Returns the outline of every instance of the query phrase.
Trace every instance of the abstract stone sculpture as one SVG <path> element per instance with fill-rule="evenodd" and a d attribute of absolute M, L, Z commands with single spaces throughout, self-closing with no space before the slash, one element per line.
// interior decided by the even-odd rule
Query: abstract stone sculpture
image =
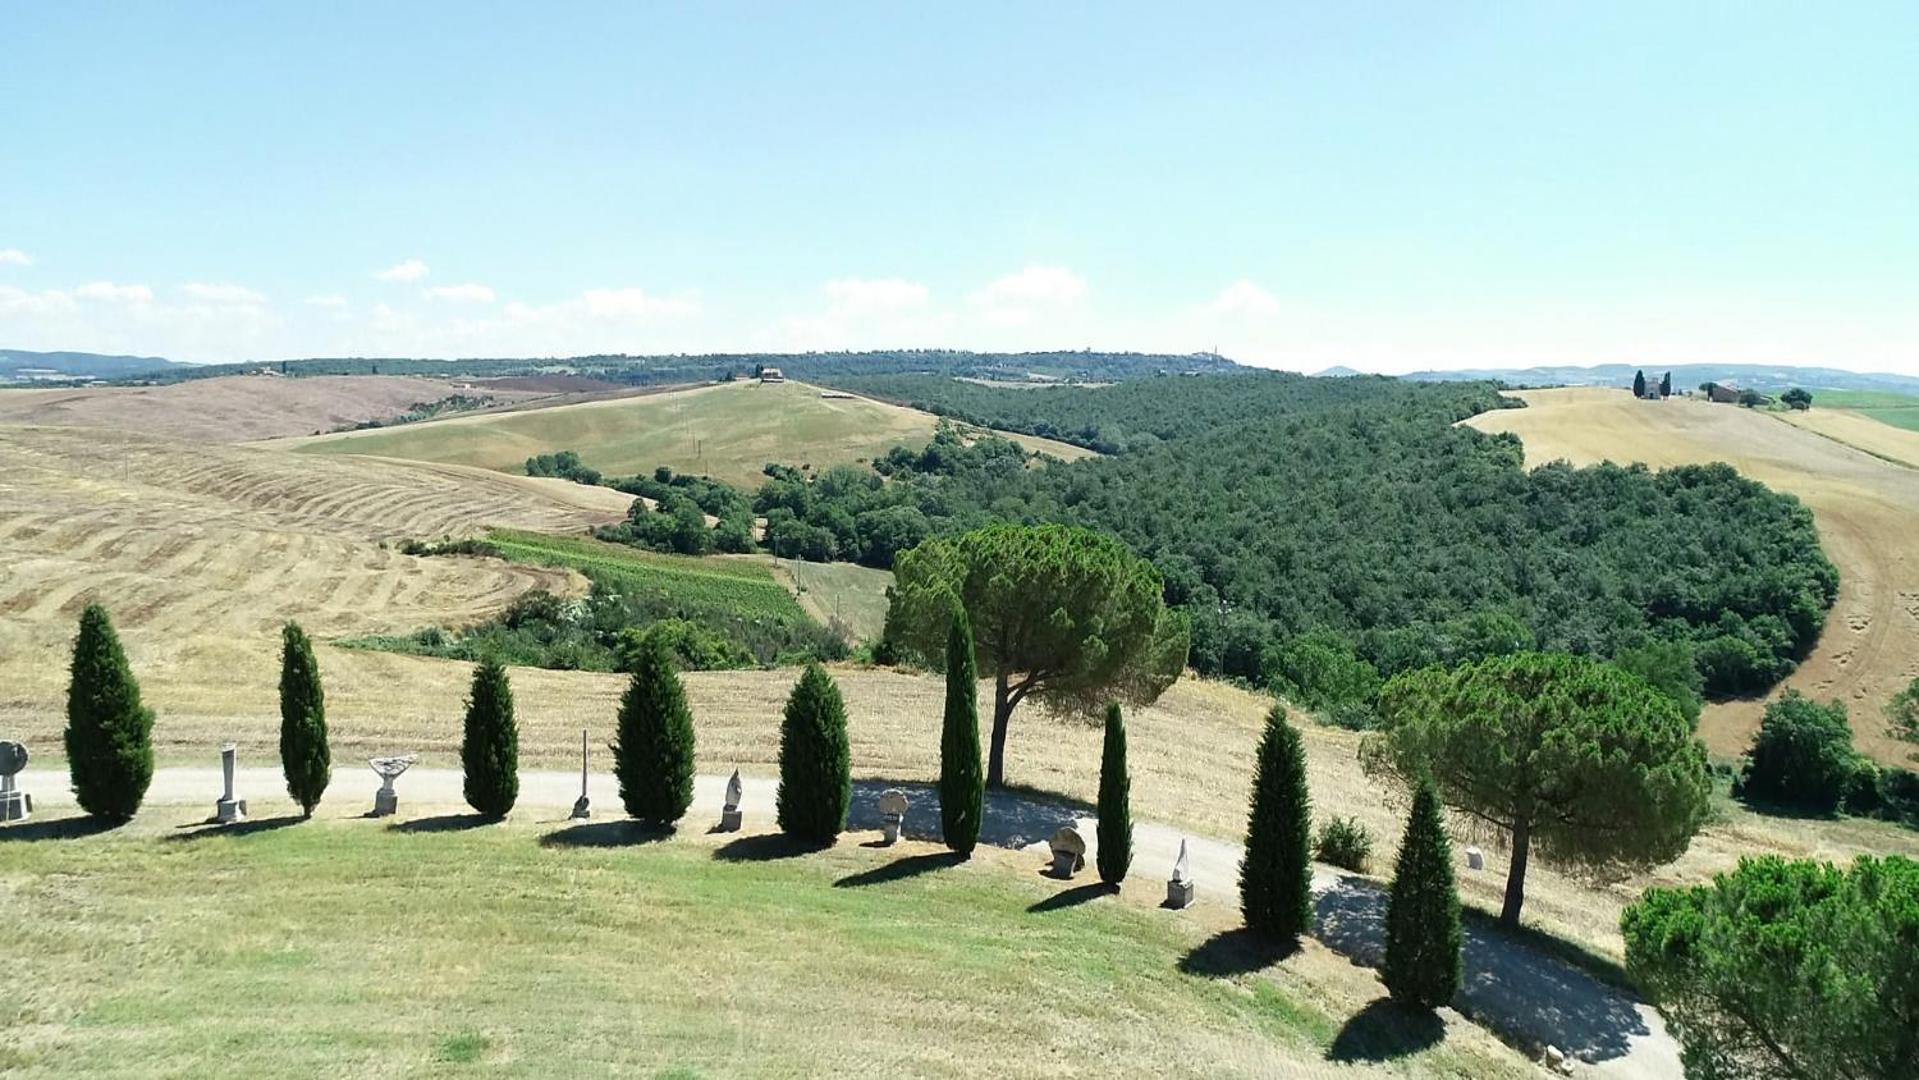
<path fill-rule="evenodd" d="M 1062 879 L 1069 879 L 1079 870 L 1083 868 L 1086 842 L 1073 826 L 1063 826 L 1054 835 L 1049 842 L 1053 860 L 1053 875 Z"/>
<path fill-rule="evenodd" d="M 743 786 L 740 774 L 737 767 L 728 781 L 725 793 L 725 799 L 719 832 L 734 832 L 741 830 L 743 818 L 740 807 L 743 796 Z"/>
<path fill-rule="evenodd" d="M 1190 874 L 1187 840 L 1182 838 L 1178 854 L 1168 884 L 1166 906 L 1172 909 L 1182 909 L 1191 905 L 1195 894 L 1195 886 Z"/>
<path fill-rule="evenodd" d="M 581 793 L 570 814 L 570 819 L 581 820 L 590 819 L 590 802 L 587 791 L 588 777 L 588 729 L 582 728 L 582 739 Z"/>
<path fill-rule="evenodd" d="M 1472 870 L 1481 870 L 1484 866 L 1484 859 L 1483 852 L 1477 846 L 1468 846 L 1465 851 L 1468 868 Z"/>
<path fill-rule="evenodd" d="M 18 773 L 24 770 L 29 758 L 26 747 L 18 742 L 6 741 L 0 743 L 0 822 L 23 821 L 30 819 L 32 808 L 31 796 L 19 789 L 15 778 Z"/>
<path fill-rule="evenodd" d="M 408 754 L 399 756 L 369 759 L 369 766 L 382 778 L 382 786 L 376 791 L 375 804 L 370 816 L 377 817 L 394 815 L 397 810 L 397 794 L 393 786 L 394 780 L 408 769 L 416 760 L 416 755 Z"/>
<path fill-rule="evenodd" d="M 881 817 L 883 843 L 889 845 L 898 841 L 909 804 L 905 794 L 898 789 L 888 789 L 879 795 L 878 806 Z"/>
<path fill-rule="evenodd" d="M 216 804 L 215 820 L 220 824 L 233 824 L 246 820 L 246 800 L 236 798 L 234 789 L 237 760 L 237 745 L 229 742 L 222 746 L 221 753 L 223 780 L 223 794 Z"/>

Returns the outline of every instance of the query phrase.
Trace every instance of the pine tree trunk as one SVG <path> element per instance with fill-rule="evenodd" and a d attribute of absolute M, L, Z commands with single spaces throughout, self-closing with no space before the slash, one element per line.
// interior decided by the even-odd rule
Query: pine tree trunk
<path fill-rule="evenodd" d="M 994 712 L 986 786 L 997 789 L 1004 786 L 1005 747 L 1012 705 L 1009 696 L 1008 682 L 1004 674 L 998 674 L 995 683 Z"/>
<path fill-rule="evenodd" d="M 1524 897 L 1524 881 L 1528 864 L 1530 840 L 1530 821 L 1522 818 L 1514 827 L 1511 840 L 1512 856 L 1501 914 L 1499 920 L 1502 925 L 1509 928 L 1517 928 Z"/>

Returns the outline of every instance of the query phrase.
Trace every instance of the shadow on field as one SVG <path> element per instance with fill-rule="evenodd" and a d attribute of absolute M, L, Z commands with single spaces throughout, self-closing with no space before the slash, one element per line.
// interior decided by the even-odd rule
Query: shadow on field
<path fill-rule="evenodd" d="M 0 826 L 0 842 L 78 839 L 112 830 L 125 823 L 88 816 L 76 816 L 56 819 L 36 819 L 23 823 Z"/>
<path fill-rule="evenodd" d="M 1434 1011 L 1401 1006 L 1385 996 L 1373 1001 L 1347 1021 L 1338 1033 L 1327 1052 L 1328 1060 L 1345 1063 L 1381 1063 L 1423 1051 L 1441 1042 L 1445 1036 L 1445 1024 Z"/>
<path fill-rule="evenodd" d="M 665 841 L 676 835 L 677 831 L 674 827 L 631 820 L 616 820 L 576 825 L 542 834 L 539 841 L 541 847 L 609 847 L 632 846 Z"/>
<path fill-rule="evenodd" d="M 758 862 L 797 857 L 822 851 L 831 846 L 798 840 L 780 832 L 742 837 L 714 849 L 713 859 L 726 862 Z"/>
<path fill-rule="evenodd" d="M 180 827 L 181 830 L 163 838 L 170 842 L 193 841 L 214 837 L 237 837 L 276 830 L 301 823 L 305 819 L 296 813 L 269 818 L 252 819 L 228 825 L 221 825 L 212 820 Z"/>
<path fill-rule="evenodd" d="M 1178 969 L 1185 974 L 1214 978 L 1228 978 L 1261 970 L 1290 956 L 1297 948 L 1285 948 L 1263 940 L 1249 930 L 1242 927 L 1219 933 L 1196 947 L 1179 961 Z"/>
<path fill-rule="evenodd" d="M 472 813 L 446 815 L 416 819 L 387 826 L 390 831 L 405 833 L 432 833 L 465 831 L 499 823 L 502 819 Z"/>
<path fill-rule="evenodd" d="M 1102 882 L 1093 882 L 1056 893 L 1029 906 L 1026 912 L 1034 914 L 1063 910 L 1081 905 L 1103 896 L 1117 895 L 1120 891 L 1118 886 Z"/>
<path fill-rule="evenodd" d="M 956 866 L 965 861 L 964 856 L 948 851 L 905 857 L 869 870 L 843 877 L 834 882 L 835 888 L 855 888 L 881 884 L 911 878 L 941 869 Z"/>
<path fill-rule="evenodd" d="M 1050 838 L 1061 826 L 1075 825 L 1079 818 L 1093 815 L 1094 807 L 1045 790 L 1017 786 L 987 790 L 979 843 L 1016 850 Z M 937 787 L 923 782 L 869 778 L 855 780 L 847 828 L 851 831 L 877 831 L 882 827 L 877 802 L 881 792 L 896 788 L 908 796 L 910 805 L 901 833 L 912 840 L 941 841 L 941 809 Z"/>

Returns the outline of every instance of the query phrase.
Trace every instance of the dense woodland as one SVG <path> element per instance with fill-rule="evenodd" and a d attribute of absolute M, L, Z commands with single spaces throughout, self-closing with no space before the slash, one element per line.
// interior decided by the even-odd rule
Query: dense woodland
<path fill-rule="evenodd" d="M 781 556 L 890 565 L 895 554 L 927 538 L 999 520 L 1080 524 L 1115 534 L 1160 569 L 1167 601 L 1192 615 L 1194 667 L 1284 689 L 1300 700 L 1328 708 L 1369 701 L 1381 678 L 1429 663 L 1469 660 L 1535 646 L 1583 654 L 1679 656 L 1712 696 L 1760 692 L 1784 676 L 1815 639 L 1836 593 L 1837 573 L 1819 550 L 1809 510 L 1720 465 L 1651 472 L 1641 467 L 1551 465 L 1528 473 L 1518 439 L 1456 426 L 1455 421 L 1503 404 L 1489 384 L 1424 384 L 1374 378 L 1320 379 L 1264 374 L 1142 380 L 1103 388 L 998 389 L 947 379 L 864 377 L 846 383 L 978 423 L 1043 434 L 1111 451 L 1111 457 L 1033 467 L 1016 444 L 945 429 L 924 449 L 899 448 L 875 463 L 810 472 L 775 464 L 751 505 L 767 522 L 765 544 Z M 640 508 L 627 538 L 674 531 Z M 703 491 L 703 502 L 739 521 L 738 504 Z"/>

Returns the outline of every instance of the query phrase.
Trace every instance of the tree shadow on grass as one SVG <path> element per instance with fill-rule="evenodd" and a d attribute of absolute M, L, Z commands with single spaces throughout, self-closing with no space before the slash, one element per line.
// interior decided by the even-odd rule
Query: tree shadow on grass
<path fill-rule="evenodd" d="M 758 862 L 797 857 L 825 850 L 833 845 L 800 840 L 782 833 L 772 833 L 741 837 L 714 850 L 713 859 L 726 862 Z"/>
<path fill-rule="evenodd" d="M 834 882 L 835 888 L 855 888 L 881 884 L 911 878 L 942 869 L 956 866 L 965 861 L 965 857 L 950 851 L 905 857 L 871 869 L 841 878 Z"/>
<path fill-rule="evenodd" d="M 541 836 L 539 842 L 542 847 L 610 847 L 633 846 L 666 841 L 678 833 L 674 826 L 631 820 L 615 820 L 586 824 L 580 824 L 546 833 Z"/>
<path fill-rule="evenodd" d="M 431 833 L 464 831 L 500 823 L 501 819 L 475 813 L 445 815 L 411 820 L 387 826 L 390 831 L 405 833 Z"/>
<path fill-rule="evenodd" d="M 1026 911 L 1031 914 L 1045 913 L 1076 907 L 1103 896 L 1119 894 L 1119 886 L 1103 882 L 1093 882 L 1056 893 L 1029 906 Z"/>
<path fill-rule="evenodd" d="M 1445 1038 L 1445 1023 L 1433 1010 L 1402 1006 L 1386 996 L 1375 1000 L 1349 1019 L 1338 1033 L 1327 1052 L 1328 1060 L 1345 1063 L 1380 1063 L 1417 1053 L 1435 1046 Z"/>
<path fill-rule="evenodd" d="M 119 827 L 126 822 L 88 816 L 76 816 L 54 819 L 36 819 L 21 823 L 0 825 L 0 842 L 78 839 L 109 831 Z"/>
<path fill-rule="evenodd" d="M 192 841 L 215 837 L 237 837 L 276 830 L 300 823 L 306 819 L 296 813 L 269 818 L 251 819 L 222 826 L 213 820 L 180 827 L 182 831 L 164 837 L 168 842 Z"/>
<path fill-rule="evenodd" d="M 1246 928 L 1242 927 L 1219 933 L 1196 947 L 1180 960 L 1177 969 L 1186 974 L 1214 978 L 1229 978 L 1262 970 L 1297 952 L 1297 945 L 1289 947 L 1267 941 Z"/>
<path fill-rule="evenodd" d="M 979 843 L 1016 850 L 1051 837 L 1056 830 L 1096 812 L 1092 805 L 1052 792 L 1024 786 L 1009 786 L 986 791 Z M 942 815 L 937 787 L 924 781 L 880 778 L 866 778 L 853 781 L 853 797 L 847 826 L 849 831 L 879 830 L 882 824 L 877 805 L 879 794 L 895 787 L 907 795 L 911 806 L 902 827 L 902 837 L 940 843 Z"/>

